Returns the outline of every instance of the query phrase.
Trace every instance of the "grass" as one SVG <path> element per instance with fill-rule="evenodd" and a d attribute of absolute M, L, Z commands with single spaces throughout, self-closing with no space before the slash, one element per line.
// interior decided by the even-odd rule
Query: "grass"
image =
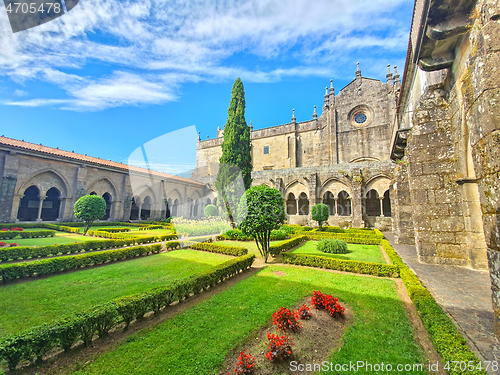
<path fill-rule="evenodd" d="M 424 363 L 422 352 L 414 340 L 413 329 L 391 280 L 338 274 L 326 271 L 282 266 L 268 266 L 256 274 L 240 282 L 229 289 L 157 326 L 132 335 L 128 340 L 111 351 L 86 364 L 80 364 L 75 374 L 139 375 L 172 374 L 187 375 L 218 374 L 227 354 L 242 343 L 254 330 L 267 324 L 272 318 L 272 314 L 281 306 L 292 307 L 306 296 L 312 295 L 313 290 L 319 290 L 334 295 L 354 311 L 353 323 L 346 331 L 343 338 L 344 344 L 337 352 L 324 359 L 337 363 L 348 363 L 352 361 L 365 361 L 372 364 L 381 363 L 403 364 Z M 272 272 L 283 271 L 287 276 L 278 276 Z M 426 372 L 412 372 L 416 374 Z"/>
<path fill-rule="evenodd" d="M 317 255 L 329 257 L 346 260 L 352 260 L 369 262 L 382 263 L 387 264 L 382 254 L 378 245 L 348 244 L 348 254 L 334 254 L 324 253 L 316 249 L 317 243 L 320 241 L 308 241 L 298 248 L 292 251 L 292 253 Z"/>
<path fill-rule="evenodd" d="M 24 239 L 20 238 L 15 238 L 11 240 L 1 240 L 8 244 L 12 243 L 16 243 L 20 246 L 44 246 L 58 244 L 62 244 L 78 242 L 83 242 L 91 240 L 95 240 L 95 238 L 71 233 L 57 231 L 53 237 L 37 238 L 28 238 Z M 44 230 L 48 230 L 43 228 L 34 228 L 28 231 Z"/>
<path fill-rule="evenodd" d="M 121 228 L 125 227 L 131 229 L 131 231 L 125 232 L 118 232 L 122 234 L 133 235 L 139 237 L 159 236 L 171 234 L 174 232 L 170 229 L 161 229 L 143 230 L 139 230 L 138 227 L 130 227 L 125 225 L 109 226 L 100 226 L 96 225 L 89 228 L 92 230 L 105 230 L 111 228 Z M 83 227 L 82 230 L 83 232 Z"/>
<path fill-rule="evenodd" d="M 153 287 L 167 284 L 173 280 L 189 276 L 226 261 L 227 257 L 221 255 L 190 250 L 179 250 L 90 269 L 0 287 L 0 308 L 2 319 L 0 319 L 0 336 L 16 333 L 66 315 L 81 311 L 122 296 L 135 294 Z"/>

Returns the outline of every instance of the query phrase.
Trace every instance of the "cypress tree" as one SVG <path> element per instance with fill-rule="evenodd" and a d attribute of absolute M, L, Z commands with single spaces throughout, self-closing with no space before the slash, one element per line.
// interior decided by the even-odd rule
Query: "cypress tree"
<path fill-rule="evenodd" d="M 219 160 L 220 164 L 216 182 L 216 188 L 222 199 L 218 200 L 223 208 L 223 212 L 228 215 L 232 223 L 236 217 L 236 211 L 241 197 L 246 189 L 250 188 L 252 182 L 251 175 L 252 167 L 250 137 L 250 129 L 245 120 L 245 100 L 243 83 L 239 77 L 234 83 L 232 90 L 232 96 L 228 112 L 228 116 L 226 124 L 224 128 L 224 139 L 222 145 L 222 154 Z M 238 178 L 241 172 L 243 183 L 238 183 Z"/>

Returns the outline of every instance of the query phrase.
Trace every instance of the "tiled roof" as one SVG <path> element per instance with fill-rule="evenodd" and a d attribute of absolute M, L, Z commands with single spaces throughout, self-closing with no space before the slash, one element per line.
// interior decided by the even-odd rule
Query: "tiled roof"
<path fill-rule="evenodd" d="M 191 179 L 155 171 L 147 169 L 107 160 L 62 150 L 58 148 L 54 148 L 18 140 L 0 136 L 0 145 L 10 146 L 15 148 L 27 150 L 49 155 L 52 155 L 78 161 L 85 162 L 118 169 L 124 171 L 130 171 L 149 174 L 160 177 L 187 183 L 203 186 L 204 184 Z"/>

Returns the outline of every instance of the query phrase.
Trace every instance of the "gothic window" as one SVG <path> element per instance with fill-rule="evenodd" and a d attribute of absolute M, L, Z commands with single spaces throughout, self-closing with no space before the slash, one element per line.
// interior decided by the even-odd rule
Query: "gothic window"
<path fill-rule="evenodd" d="M 358 113 L 354 118 L 354 119 L 357 124 L 362 124 L 366 122 L 367 121 L 367 117 L 365 113 Z"/>

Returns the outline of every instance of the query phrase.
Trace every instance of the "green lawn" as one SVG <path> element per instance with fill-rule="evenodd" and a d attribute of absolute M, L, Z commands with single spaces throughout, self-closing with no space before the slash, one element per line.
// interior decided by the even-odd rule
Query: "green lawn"
<path fill-rule="evenodd" d="M 37 238 L 29 238 L 23 239 L 19 237 L 11 240 L 2 240 L 3 242 L 10 243 L 16 243 L 20 246 L 42 246 L 58 244 L 62 244 L 78 242 L 83 242 L 91 240 L 95 240 L 95 238 L 71 233 L 57 231 L 53 237 Z M 48 229 L 42 228 L 30 228 L 28 231 L 46 230 Z"/>
<path fill-rule="evenodd" d="M 228 257 L 217 254 L 188 250 L 179 250 L 108 265 L 92 269 L 83 270 L 66 274 L 53 276 L 49 278 L 30 281 L 0 287 L 0 310 L 2 318 L 0 322 L 0 336 L 15 333 L 70 314 L 77 312 L 122 296 L 135 294 L 156 286 L 167 284 L 173 280 L 189 276 L 204 270 L 228 260 Z"/>
<path fill-rule="evenodd" d="M 253 254 L 257 256 L 257 257 L 261 257 L 261 256 L 257 248 L 255 241 L 231 241 L 227 240 L 223 241 L 219 241 L 214 243 L 223 245 L 241 247 L 247 248 L 249 252 L 249 254 Z M 270 245 L 275 245 L 279 244 L 284 241 L 270 241 Z"/>
<path fill-rule="evenodd" d="M 108 228 L 121 228 L 126 227 L 132 230 L 128 232 L 119 232 L 119 233 L 132 235 L 140 237 L 155 236 L 159 236 L 171 234 L 174 232 L 170 229 L 161 229 L 143 230 L 139 230 L 138 227 L 130 227 L 125 225 L 109 226 L 101 226 L 97 225 L 90 228 L 92 230 L 105 230 Z M 83 232 L 83 227 L 82 230 Z"/>
<path fill-rule="evenodd" d="M 378 245 L 348 244 L 348 254 L 334 254 L 324 253 L 316 249 L 316 246 L 319 241 L 308 241 L 298 248 L 292 251 L 292 253 L 317 255 L 341 259 L 381 263 L 387 263 L 382 254 Z"/>
<path fill-rule="evenodd" d="M 352 361 L 364 361 L 374 364 L 380 363 L 403 364 L 424 363 L 422 352 L 414 340 L 413 329 L 391 280 L 338 274 L 320 270 L 281 266 L 268 266 L 249 278 L 176 316 L 154 328 L 147 329 L 133 335 L 124 343 L 88 364 L 80 364 L 75 374 L 137 375 L 174 374 L 183 375 L 218 374 L 228 352 L 246 339 L 254 330 L 272 320 L 272 315 L 280 306 L 293 307 L 303 298 L 312 294 L 313 290 L 319 290 L 334 295 L 351 308 L 354 314 L 353 323 L 346 331 L 343 338 L 344 344 L 338 351 L 325 360 L 343 364 Z M 272 271 L 283 271 L 287 276 L 278 276 Z"/>

